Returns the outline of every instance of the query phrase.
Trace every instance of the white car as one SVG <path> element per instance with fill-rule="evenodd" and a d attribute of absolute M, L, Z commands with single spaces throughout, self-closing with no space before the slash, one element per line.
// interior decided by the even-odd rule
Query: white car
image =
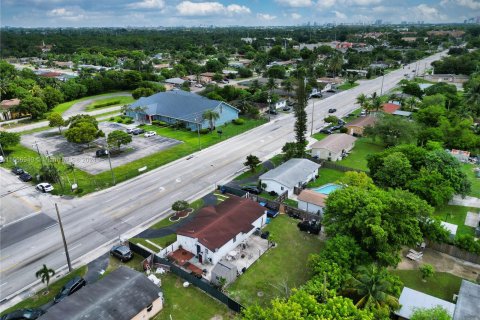
<path fill-rule="evenodd" d="M 156 132 L 154 131 L 149 131 L 145 133 L 144 136 L 147 137 L 155 136 L 156 134 Z"/>
<path fill-rule="evenodd" d="M 204 87 L 203 86 L 202 84 L 195 84 L 195 87 L 200 88 Z"/>
<path fill-rule="evenodd" d="M 4 157 L 2 156 L 0 156 L 0 163 L 4 163 L 5 161 Z"/>
<path fill-rule="evenodd" d="M 47 183 L 43 182 L 45 183 L 41 183 L 36 186 L 36 189 L 40 191 L 45 193 L 50 192 L 54 190 L 54 188 L 51 184 Z"/>

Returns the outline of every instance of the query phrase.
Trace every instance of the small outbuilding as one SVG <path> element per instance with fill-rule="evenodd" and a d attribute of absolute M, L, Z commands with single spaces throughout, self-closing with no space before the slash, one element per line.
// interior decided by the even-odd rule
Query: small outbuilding
<path fill-rule="evenodd" d="M 326 206 L 325 201 L 328 196 L 308 189 L 303 189 L 297 198 L 298 204 L 298 208 L 305 211 L 322 216 L 325 206 Z"/>
<path fill-rule="evenodd" d="M 432 296 L 412 289 L 407 287 L 404 287 L 400 296 L 399 301 L 401 308 L 394 313 L 400 318 L 398 319 L 410 319 L 415 310 L 420 308 L 425 309 L 430 309 L 439 306 L 446 310 L 449 315 L 453 316 L 455 309 L 455 304 Z M 466 317 L 461 319 L 467 319 Z"/>
<path fill-rule="evenodd" d="M 347 134 L 342 133 L 338 134 L 332 134 L 321 140 L 314 143 L 311 147 L 311 155 L 320 159 L 332 161 L 336 161 L 340 160 L 344 157 L 346 153 L 353 149 L 355 142 L 357 138 Z"/>
<path fill-rule="evenodd" d="M 227 285 L 232 282 L 236 279 L 238 274 L 238 270 L 236 266 L 231 263 L 227 261 L 221 260 L 214 267 L 211 272 L 211 282 L 215 284 L 216 285 L 220 285 L 221 283 L 221 278 L 225 279 L 225 281 L 224 285 Z"/>
<path fill-rule="evenodd" d="M 457 298 L 457 302 L 455 310 L 453 317 L 453 320 L 469 320 L 478 319 L 480 315 L 480 285 L 466 280 L 462 280 L 460 290 Z"/>
<path fill-rule="evenodd" d="M 376 117 L 370 116 L 366 116 L 364 117 L 360 117 L 346 124 L 347 132 L 349 134 L 355 136 L 362 136 L 366 127 L 374 125 L 377 119 Z"/>

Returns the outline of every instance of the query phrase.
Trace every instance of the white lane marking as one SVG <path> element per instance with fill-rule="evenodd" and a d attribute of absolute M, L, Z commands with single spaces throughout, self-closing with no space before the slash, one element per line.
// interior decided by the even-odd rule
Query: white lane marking
<path fill-rule="evenodd" d="M 44 230 L 46 230 L 54 227 L 58 225 L 58 223 L 55 223 L 51 225 L 44 228 Z"/>
<path fill-rule="evenodd" d="M 81 242 L 80 244 L 74 246 L 68 249 L 71 250 L 76 249 L 77 248 L 81 246 L 82 246 Z"/>
<path fill-rule="evenodd" d="M 5 285 L 9 283 L 8 282 L 6 282 L 2 284 L 1 283 L 0 287 Z"/>
<path fill-rule="evenodd" d="M 183 181 L 179 178 L 177 178 L 176 181 L 177 183 L 181 183 L 179 182 Z"/>
<path fill-rule="evenodd" d="M 165 188 L 163 187 L 159 187 L 159 192 L 161 192 L 165 190 Z"/>

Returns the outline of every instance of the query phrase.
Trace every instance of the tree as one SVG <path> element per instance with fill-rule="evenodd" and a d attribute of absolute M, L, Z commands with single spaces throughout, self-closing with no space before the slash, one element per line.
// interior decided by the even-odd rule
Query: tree
<path fill-rule="evenodd" d="M 464 94 L 466 104 L 475 116 L 479 116 L 480 114 L 480 76 L 476 76 L 478 77 L 472 77 L 465 86 L 467 90 L 466 89 L 465 96 Z"/>
<path fill-rule="evenodd" d="M 64 135 L 67 141 L 79 144 L 89 143 L 96 139 L 98 136 L 99 131 L 92 123 L 88 122 L 79 122 L 78 124 L 70 128 L 65 131 Z"/>
<path fill-rule="evenodd" d="M 404 143 L 410 143 L 416 140 L 418 132 L 418 129 L 415 123 L 402 118 L 391 115 L 385 114 L 378 119 L 373 126 L 369 126 L 365 128 L 364 133 L 367 136 L 381 140 L 386 147 L 389 147 Z"/>
<path fill-rule="evenodd" d="M 175 201 L 172 205 L 172 210 L 177 211 L 175 212 L 180 212 L 188 209 L 189 207 L 189 203 L 187 201 L 181 200 L 177 200 L 179 201 Z"/>
<path fill-rule="evenodd" d="M 210 125 L 210 129 L 212 132 L 215 128 L 215 121 L 219 119 L 220 117 L 219 113 L 215 111 L 211 110 L 206 110 L 202 115 L 203 119 L 208 120 Z"/>
<path fill-rule="evenodd" d="M 277 84 L 274 78 L 272 77 L 270 77 L 265 85 L 265 87 L 266 89 L 271 91 L 277 88 Z"/>
<path fill-rule="evenodd" d="M 416 308 L 410 317 L 410 320 L 451 320 L 452 318 L 448 312 L 443 308 L 440 306 L 436 306 L 436 307 L 428 309 L 422 308 Z"/>
<path fill-rule="evenodd" d="M 305 153 L 305 149 L 307 145 L 307 142 L 305 134 L 307 129 L 307 115 L 305 110 L 307 102 L 304 79 L 302 71 L 300 72 L 297 81 L 298 81 L 297 94 L 297 102 L 294 107 L 295 123 L 294 127 L 295 133 L 297 152 L 296 157 L 303 157 Z"/>
<path fill-rule="evenodd" d="M 138 88 L 133 91 L 132 92 L 132 96 L 134 99 L 138 99 L 141 97 L 146 97 L 150 96 L 154 94 L 154 90 L 150 88 L 147 88 L 142 87 Z"/>
<path fill-rule="evenodd" d="M 50 86 L 47 86 L 43 91 L 43 99 L 47 106 L 48 110 L 50 110 L 57 105 L 63 102 L 64 100 L 64 96 L 62 92 L 61 91 Z"/>
<path fill-rule="evenodd" d="M 378 170 L 372 176 L 374 180 L 379 186 L 384 187 L 400 188 L 404 187 L 411 178 L 412 174 L 411 165 L 407 157 L 403 153 L 399 152 L 395 152 L 390 154 L 383 159 L 383 166 Z"/>
<path fill-rule="evenodd" d="M 65 120 L 63 118 L 60 113 L 54 112 L 47 117 L 47 119 L 49 122 L 49 126 L 52 127 L 58 127 L 59 132 L 61 135 L 61 127 L 65 126 L 66 124 Z"/>
<path fill-rule="evenodd" d="M 294 89 L 294 87 L 293 82 L 291 78 L 288 78 L 283 81 L 282 82 L 281 84 L 283 88 L 287 93 L 288 96 Z"/>
<path fill-rule="evenodd" d="M 0 132 L 0 144 L 2 148 L 7 148 L 15 146 L 20 143 L 20 134 L 11 132 L 1 131 Z"/>
<path fill-rule="evenodd" d="M 110 132 L 107 137 L 107 143 L 112 146 L 114 146 L 118 149 L 120 149 L 121 145 L 125 145 L 131 143 L 132 141 L 132 136 L 129 134 L 123 131 L 119 130 L 115 130 L 111 132 Z"/>
<path fill-rule="evenodd" d="M 368 99 L 365 94 L 362 93 L 356 97 L 356 103 L 360 105 L 361 108 L 365 108 L 366 102 L 367 104 Z"/>
<path fill-rule="evenodd" d="M 422 277 L 423 281 L 426 281 L 426 279 L 431 277 L 434 275 L 435 271 L 433 266 L 429 264 L 425 264 L 421 266 L 420 266 L 419 270 L 420 270 Z"/>
<path fill-rule="evenodd" d="M 36 277 L 37 278 L 41 278 L 42 283 L 46 283 L 47 289 L 47 293 L 49 289 L 49 284 L 51 277 L 55 275 L 55 271 L 54 270 L 49 268 L 44 264 L 43 263 L 43 267 L 35 273 Z"/>
<path fill-rule="evenodd" d="M 422 98 L 423 92 L 418 83 L 411 81 L 408 82 L 402 85 L 402 92 L 406 94 L 409 94 L 418 98 Z"/>
<path fill-rule="evenodd" d="M 31 97 L 31 96 L 25 98 L 21 100 L 20 104 L 16 107 L 13 109 L 17 112 L 18 112 L 22 114 L 30 114 L 31 118 L 35 120 L 43 117 L 44 113 L 47 112 L 47 106 L 43 101 L 43 100 L 37 97 Z"/>
<path fill-rule="evenodd" d="M 338 117 L 331 115 L 324 118 L 324 121 L 327 123 L 337 124 L 338 123 L 340 119 Z"/>
<path fill-rule="evenodd" d="M 256 169 L 256 168 L 261 162 L 257 156 L 249 154 L 246 158 L 246 162 L 244 162 L 244 165 L 249 167 L 251 172 L 254 173 Z"/>
<path fill-rule="evenodd" d="M 387 308 L 391 311 L 398 309 L 400 305 L 398 300 L 392 293 L 391 288 L 392 284 L 388 281 L 388 271 L 384 268 L 380 268 L 374 264 L 367 266 L 360 266 L 355 277 L 353 275 L 346 281 L 345 292 L 354 296 L 358 300 L 355 306 L 359 308 L 363 308 L 371 310 L 376 309 Z"/>

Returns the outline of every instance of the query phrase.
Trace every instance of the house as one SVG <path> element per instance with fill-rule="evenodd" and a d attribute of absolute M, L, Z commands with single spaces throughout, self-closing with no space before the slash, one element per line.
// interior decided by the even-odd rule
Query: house
<path fill-rule="evenodd" d="M 56 320 L 73 319 L 94 320 L 98 319 L 109 320 L 150 319 L 163 309 L 163 294 L 160 288 L 152 282 L 142 273 L 136 271 L 128 267 L 121 266 L 97 282 L 87 285 L 75 293 L 65 298 L 61 303 L 55 304 L 49 308 L 47 313 L 40 318 L 43 320 Z"/>
<path fill-rule="evenodd" d="M 394 313 L 401 319 L 410 319 L 415 309 L 420 308 L 430 309 L 439 306 L 446 310 L 452 317 L 455 309 L 455 304 L 449 302 L 429 295 L 409 288 L 408 287 L 404 287 L 400 296 L 399 301 L 401 308 Z M 467 319 L 466 317 L 461 319 Z"/>
<path fill-rule="evenodd" d="M 13 109 L 19 105 L 21 101 L 20 99 L 14 98 L 15 99 L 6 100 L 2 100 L 0 103 L 0 121 L 4 121 L 14 119 L 17 115 L 17 113 L 13 112 Z"/>
<path fill-rule="evenodd" d="M 412 112 L 405 111 L 401 110 L 397 110 L 393 112 L 392 115 L 397 116 L 399 116 L 407 118 L 411 118 Z"/>
<path fill-rule="evenodd" d="M 458 294 L 456 306 L 455 311 L 453 315 L 453 320 L 470 320 L 477 319 L 480 314 L 480 285 L 466 280 L 462 280 L 460 290 Z"/>
<path fill-rule="evenodd" d="M 295 187 L 300 187 L 312 180 L 317 176 L 320 165 L 312 161 L 305 159 L 293 158 L 260 176 L 259 179 L 264 186 L 264 190 L 268 192 L 276 192 L 278 195 L 288 191 L 288 195 L 292 194 Z"/>
<path fill-rule="evenodd" d="M 213 122 L 215 127 L 220 126 L 233 120 L 238 118 L 239 110 L 236 108 L 222 101 L 212 100 L 193 93 L 179 90 L 172 90 L 174 91 L 160 92 L 148 97 L 143 97 L 130 105 L 126 114 L 140 121 L 145 121 L 150 122 L 154 120 L 159 120 L 171 124 L 183 123 L 185 127 L 194 130 L 206 128 L 210 127 L 209 120 L 203 118 L 203 113 L 210 110 L 217 112 L 220 117 Z"/>
<path fill-rule="evenodd" d="M 175 87 L 179 87 L 183 85 L 186 80 L 179 78 L 171 78 L 167 79 L 163 82 L 169 85 L 171 85 Z"/>
<path fill-rule="evenodd" d="M 434 74 L 430 75 L 425 75 L 424 79 L 434 82 L 446 82 L 462 84 L 468 81 L 469 77 L 465 75 L 447 74 Z"/>
<path fill-rule="evenodd" d="M 231 263 L 227 261 L 221 260 L 215 266 L 212 270 L 211 273 L 211 282 L 212 282 L 216 285 L 220 285 L 221 283 L 221 278 L 225 279 L 225 281 L 224 285 L 227 285 L 232 282 L 236 279 L 238 274 L 238 270 L 236 266 Z"/>
<path fill-rule="evenodd" d="M 366 116 L 364 117 L 360 117 L 346 124 L 347 132 L 349 134 L 355 136 L 362 136 L 365 128 L 369 126 L 373 126 L 378 118 L 371 116 Z"/>
<path fill-rule="evenodd" d="M 297 197 L 298 204 L 298 208 L 305 211 L 322 216 L 324 211 L 325 205 L 325 201 L 328 196 L 324 194 L 313 191 L 308 189 L 303 189 Z"/>
<path fill-rule="evenodd" d="M 468 163 L 469 161 L 470 156 L 470 152 L 468 151 L 459 150 L 455 149 L 451 149 L 453 150 L 446 150 L 454 157 L 459 161 L 464 163 Z"/>
<path fill-rule="evenodd" d="M 384 103 L 382 106 L 383 112 L 387 113 L 392 114 L 396 111 L 400 109 L 402 107 L 398 104 L 390 103 Z"/>
<path fill-rule="evenodd" d="M 332 161 L 336 161 L 341 160 L 344 155 L 348 152 L 353 149 L 355 142 L 357 138 L 347 134 L 343 133 L 337 134 L 332 134 L 321 140 L 314 143 L 311 147 L 311 155 L 320 159 Z"/>
<path fill-rule="evenodd" d="M 177 231 L 177 239 L 176 244 L 184 250 L 193 253 L 201 264 L 216 264 L 226 255 L 240 244 L 245 241 L 258 229 L 264 226 L 267 218 L 265 208 L 250 199 L 233 196 L 215 206 L 210 206 L 200 209 L 191 221 L 181 226 Z"/>

